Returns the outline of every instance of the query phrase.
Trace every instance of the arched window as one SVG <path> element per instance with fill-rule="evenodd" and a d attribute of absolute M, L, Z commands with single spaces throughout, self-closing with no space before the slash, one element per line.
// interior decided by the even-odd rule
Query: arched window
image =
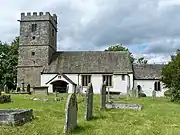
<path fill-rule="evenodd" d="M 154 84 L 154 90 L 157 91 L 161 91 L 160 81 L 156 82 Z"/>
<path fill-rule="evenodd" d="M 141 92 L 141 86 L 139 85 L 137 86 L 138 92 Z"/>

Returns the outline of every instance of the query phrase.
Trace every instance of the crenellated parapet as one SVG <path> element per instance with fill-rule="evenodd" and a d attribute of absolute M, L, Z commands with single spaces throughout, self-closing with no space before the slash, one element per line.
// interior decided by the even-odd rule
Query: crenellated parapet
<path fill-rule="evenodd" d="M 45 12 L 38 12 L 40 13 L 36 12 L 29 12 L 25 13 L 21 13 L 21 20 L 19 20 L 23 22 L 24 21 L 50 21 L 56 28 L 57 26 L 57 18 L 56 14 L 51 15 L 49 12 L 43 13 Z"/>

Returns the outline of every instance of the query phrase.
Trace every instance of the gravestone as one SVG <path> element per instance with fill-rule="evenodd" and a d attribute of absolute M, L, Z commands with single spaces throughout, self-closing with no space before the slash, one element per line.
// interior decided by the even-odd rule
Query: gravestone
<path fill-rule="evenodd" d="M 79 84 L 76 88 L 76 93 L 79 94 L 80 94 L 81 86 Z"/>
<path fill-rule="evenodd" d="M 139 90 L 140 89 L 136 89 L 136 97 L 139 98 L 139 92 L 140 94 Z"/>
<path fill-rule="evenodd" d="M 24 82 L 22 82 L 22 91 L 25 91 Z"/>
<path fill-rule="evenodd" d="M 18 88 L 17 86 L 17 92 L 20 92 L 21 91 L 19 86 Z"/>
<path fill-rule="evenodd" d="M 85 120 L 89 120 L 92 119 L 93 115 L 93 90 L 92 83 L 89 83 L 88 85 L 86 97 L 85 103 L 86 101 L 85 106 Z"/>
<path fill-rule="evenodd" d="M 76 128 L 77 124 L 77 117 L 78 107 L 76 95 L 75 93 L 71 93 L 68 97 L 65 111 L 65 120 L 64 129 L 64 133 L 68 133 L 71 132 Z"/>
<path fill-rule="evenodd" d="M 30 84 L 28 84 L 27 87 L 27 92 L 30 93 Z"/>
<path fill-rule="evenodd" d="M 156 97 L 156 91 L 154 89 L 152 92 L 152 99 L 155 99 Z"/>
<path fill-rule="evenodd" d="M 105 81 L 102 85 L 101 89 L 101 93 L 100 97 L 101 95 L 100 100 L 100 107 L 101 109 L 105 109 L 106 107 L 105 108 L 106 100 L 106 83 Z"/>

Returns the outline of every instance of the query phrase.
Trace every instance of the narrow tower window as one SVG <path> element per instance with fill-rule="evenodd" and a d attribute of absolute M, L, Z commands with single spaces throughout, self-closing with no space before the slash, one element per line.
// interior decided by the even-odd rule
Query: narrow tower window
<path fill-rule="evenodd" d="M 32 54 L 33 57 L 35 54 L 35 52 L 30 53 Z"/>
<path fill-rule="evenodd" d="M 32 24 L 32 32 L 36 31 L 37 29 L 37 24 Z"/>
<path fill-rule="evenodd" d="M 54 36 L 54 29 L 52 29 L 52 36 Z"/>

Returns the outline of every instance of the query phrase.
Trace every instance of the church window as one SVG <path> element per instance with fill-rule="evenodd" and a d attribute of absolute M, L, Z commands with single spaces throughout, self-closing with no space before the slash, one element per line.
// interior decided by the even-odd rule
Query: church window
<path fill-rule="evenodd" d="M 35 37 L 35 36 L 33 36 L 32 38 L 34 41 Z"/>
<path fill-rule="evenodd" d="M 82 75 L 82 86 L 88 86 L 88 85 L 91 81 L 91 75 Z"/>
<path fill-rule="evenodd" d="M 112 86 L 112 75 L 103 75 L 103 82 L 106 81 L 106 86 Z"/>
<path fill-rule="evenodd" d="M 35 54 L 35 52 L 30 53 L 32 54 L 33 57 Z"/>
<path fill-rule="evenodd" d="M 155 82 L 154 85 L 154 90 L 156 91 L 160 91 L 161 89 L 160 82 L 158 81 L 159 82 Z"/>
<path fill-rule="evenodd" d="M 37 29 L 37 24 L 32 24 L 32 32 L 36 31 Z"/>

